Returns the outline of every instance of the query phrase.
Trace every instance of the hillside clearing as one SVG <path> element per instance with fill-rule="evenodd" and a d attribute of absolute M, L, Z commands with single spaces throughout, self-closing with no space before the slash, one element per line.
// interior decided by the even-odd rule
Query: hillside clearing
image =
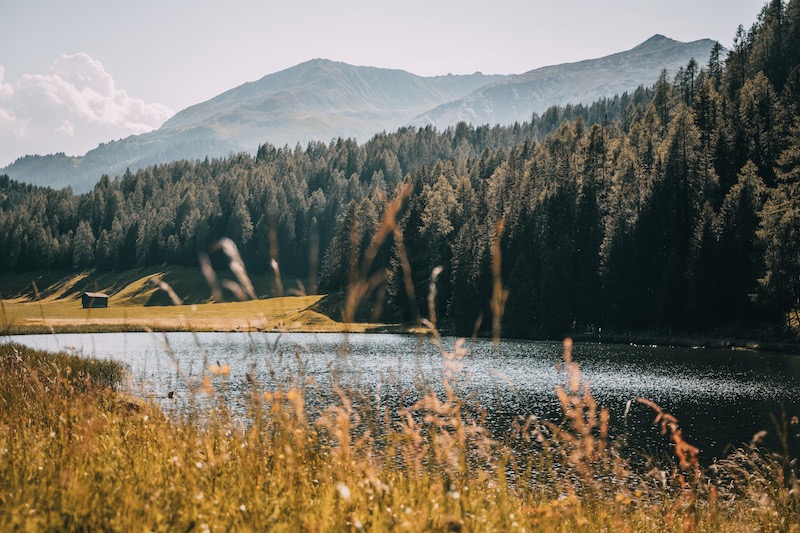
<path fill-rule="evenodd" d="M 211 303 L 204 279 L 197 269 L 180 269 L 164 271 L 142 269 L 120 273 L 99 273 L 91 271 L 74 274 L 58 273 L 39 274 L 26 280 L 23 275 L 10 276 L 1 282 L 0 291 L 11 298 L 0 300 L 0 331 L 9 334 L 60 332 L 141 331 L 148 328 L 159 331 L 279 331 L 329 332 L 359 332 L 379 330 L 388 326 L 380 324 L 350 324 L 339 322 L 310 308 L 322 299 L 322 295 L 267 298 L 265 281 L 253 280 L 259 299 L 241 302 Z M 105 292 L 110 296 L 109 309 L 82 309 L 80 298 L 82 290 Z M 156 284 L 163 278 L 184 301 L 185 305 L 170 305 L 168 295 Z"/>

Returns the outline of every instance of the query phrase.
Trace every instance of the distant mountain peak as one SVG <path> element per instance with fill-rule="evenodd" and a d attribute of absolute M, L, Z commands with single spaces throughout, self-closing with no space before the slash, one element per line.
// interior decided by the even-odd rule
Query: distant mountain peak
<path fill-rule="evenodd" d="M 661 34 L 655 34 L 639 45 L 640 46 L 661 44 L 668 43 L 674 43 L 679 42 Z"/>
<path fill-rule="evenodd" d="M 299 64 L 290 68 L 315 67 L 330 67 L 335 66 L 339 67 L 348 66 L 347 64 L 325 58 L 315 58 Z"/>
<path fill-rule="evenodd" d="M 696 44 L 704 46 L 708 45 L 710 47 L 715 41 L 706 38 L 690 42 L 682 42 L 665 36 L 661 34 L 656 34 L 654 35 L 632 49 L 631 51 L 638 51 L 661 50 L 672 47 L 690 46 Z"/>

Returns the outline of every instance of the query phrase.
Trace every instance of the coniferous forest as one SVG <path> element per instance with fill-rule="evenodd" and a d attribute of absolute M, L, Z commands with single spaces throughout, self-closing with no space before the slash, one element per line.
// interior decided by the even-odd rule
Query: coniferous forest
<path fill-rule="evenodd" d="M 462 123 L 441 133 L 432 128 L 408 128 L 380 134 L 361 145 L 347 138 L 284 149 L 262 144 L 256 155 L 234 154 L 222 159 L 172 162 L 110 179 L 104 175 L 88 194 L 30 186 L 0 176 L 0 272 L 25 272 L 43 269 L 118 270 L 163 264 L 195 267 L 210 245 L 225 235 L 237 244 L 251 275 L 274 275 L 269 262 L 277 260 L 283 277 L 300 279 L 307 289 L 334 294 L 347 286 L 355 258 L 366 250 L 390 200 L 407 191 L 397 217 L 400 231 L 392 232 L 380 248 L 370 269 L 383 273 L 384 319 L 411 321 L 430 314 L 427 297 L 432 271 L 442 266 L 437 282 L 438 322 L 462 334 L 491 327 L 494 269 L 498 268 L 507 297 L 501 330 L 508 336 L 558 336 L 587 323 L 611 329 L 704 332 L 733 327 L 786 327 L 800 310 L 800 0 L 768 3 L 751 29 L 738 29 L 732 51 L 716 46 L 709 57 L 690 62 L 671 80 L 664 74 L 650 87 L 591 104 L 554 108 L 519 125 L 476 127 Z M 405 285 L 403 263 L 410 264 L 412 291 Z"/>

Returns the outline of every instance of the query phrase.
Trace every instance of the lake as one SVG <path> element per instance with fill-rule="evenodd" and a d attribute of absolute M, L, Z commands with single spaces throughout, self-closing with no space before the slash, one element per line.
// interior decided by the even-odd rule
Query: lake
<path fill-rule="evenodd" d="M 134 333 L 11 336 L 6 338 L 38 349 L 63 350 L 122 361 L 130 368 L 132 392 L 157 399 L 167 410 L 186 404 L 201 376 L 204 364 L 230 365 L 230 376 L 213 376 L 218 392 L 233 409 L 243 412 L 252 388 L 245 377 L 249 374 L 264 391 L 283 385 L 302 384 L 307 390 L 307 402 L 312 413 L 332 401 L 331 386 L 334 382 L 373 398 L 376 405 L 394 407 L 409 406 L 430 389 L 442 392 L 446 369 L 442 353 L 428 338 L 406 335 L 362 334 Z M 704 463 L 722 455 L 729 444 L 739 445 L 764 428 L 774 436 L 770 415 L 780 416 L 782 407 L 789 416 L 800 415 L 800 356 L 737 350 L 715 350 L 587 343 L 576 343 L 572 354 L 598 403 L 610 410 L 615 433 L 627 430 L 634 447 L 648 451 L 663 449 L 665 441 L 652 425 L 654 414 L 650 409 L 634 402 L 627 417 L 623 418 L 628 400 L 646 397 L 677 417 L 687 440 L 700 448 Z M 532 415 L 558 423 L 561 413 L 554 389 L 566 379 L 558 369 L 563 353 L 562 343 L 510 340 L 495 347 L 489 339 L 466 342 L 467 354 L 453 380 L 458 395 L 470 395 L 487 410 L 487 426 L 501 439 L 514 417 Z M 452 350 L 457 338 L 442 338 L 446 350 Z M 175 391 L 175 400 L 164 399 L 168 391 Z"/>

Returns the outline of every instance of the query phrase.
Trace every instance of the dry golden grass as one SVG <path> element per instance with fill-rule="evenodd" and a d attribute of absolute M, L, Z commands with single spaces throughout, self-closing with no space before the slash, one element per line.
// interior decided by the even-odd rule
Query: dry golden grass
<path fill-rule="evenodd" d="M 264 391 L 253 381 L 247 417 L 232 416 L 221 400 L 213 409 L 191 408 L 170 419 L 154 403 L 134 402 L 109 387 L 120 377 L 113 364 L 46 355 L 15 345 L 2 345 L 0 355 L 0 530 L 249 531 L 275 530 L 298 531 L 406 530 L 415 531 L 798 531 L 800 511 L 795 467 L 754 448 L 739 450 L 709 471 L 700 468 L 692 456 L 638 473 L 607 435 L 608 413 L 597 407 L 574 362 L 565 361 L 565 384 L 557 391 L 566 412 L 561 424 L 520 419 L 511 438 L 501 443 L 483 427 L 480 409 L 456 395 L 449 383 L 458 381 L 464 349 L 459 345 L 441 355 L 448 375 L 444 394 L 429 393 L 408 409 L 373 413 L 360 396 L 341 391 L 320 415 L 312 417 L 305 405 L 306 392 L 301 383 Z M 243 378 L 212 364 L 195 393 L 213 399 L 226 380 Z"/>
<path fill-rule="evenodd" d="M 27 285 L 23 277 L 5 282 L 6 289 L 16 297 L 0 301 L 0 331 L 9 334 L 59 332 L 141 331 L 147 328 L 159 331 L 271 331 L 360 332 L 382 328 L 386 325 L 362 323 L 355 324 L 338 322 L 310 308 L 323 296 L 292 296 L 236 302 L 212 303 L 191 303 L 177 306 L 163 300 L 168 294 L 158 283 L 163 279 L 170 279 L 180 289 L 182 297 L 188 293 L 208 295 L 207 285 L 197 270 L 180 270 L 171 272 L 151 271 L 136 271 L 116 274 L 81 273 L 69 276 L 52 275 L 48 277 L 41 274 L 37 279 L 41 283 L 51 283 L 41 289 L 27 282 L 30 289 L 22 290 L 18 288 Z M 78 287 L 86 285 L 88 279 L 111 295 L 109 307 L 105 309 L 82 309 Z M 154 301 L 162 302 L 166 305 L 145 305 Z M 163 281 L 164 288 L 172 291 L 172 286 Z M 187 301 L 197 301 L 196 296 Z"/>
<path fill-rule="evenodd" d="M 4 303 L 4 326 L 7 331 L 17 332 L 46 331 L 51 327 L 56 331 L 95 331 L 102 328 L 108 331 L 115 328 L 144 330 L 145 327 L 156 330 L 233 331 L 261 331 L 270 330 L 293 331 L 342 331 L 345 326 L 307 308 L 319 300 L 321 296 L 305 296 L 213 304 L 195 304 L 183 306 L 154 306 L 118 305 L 113 299 L 110 307 L 106 309 L 83 309 L 79 301 L 72 300 L 62 301 Z M 350 331 L 366 329 L 370 325 L 353 325 Z"/>

